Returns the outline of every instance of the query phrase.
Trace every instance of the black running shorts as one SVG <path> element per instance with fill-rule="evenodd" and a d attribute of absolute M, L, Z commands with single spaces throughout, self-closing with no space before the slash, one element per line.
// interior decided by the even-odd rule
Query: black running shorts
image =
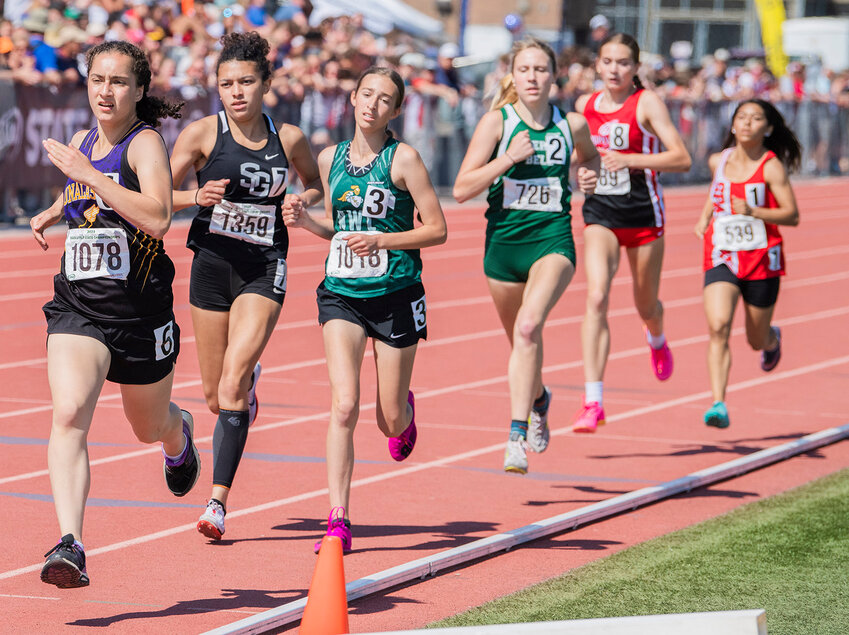
<path fill-rule="evenodd" d="M 44 305 L 43 310 L 47 317 L 47 334 L 70 334 L 90 337 L 104 344 L 112 355 L 107 380 L 120 384 L 141 385 L 154 384 L 168 376 L 175 364 L 179 351 L 180 331 L 172 312 L 153 318 L 147 318 L 124 323 L 98 323 L 54 300 Z"/>
<path fill-rule="evenodd" d="M 764 279 L 752 280 L 739 279 L 724 263 L 705 271 L 704 282 L 705 287 L 714 282 L 727 282 L 733 284 L 739 288 L 744 302 L 752 306 L 763 308 L 771 307 L 776 303 L 779 291 L 780 277 L 776 276 Z"/>
<path fill-rule="evenodd" d="M 246 293 L 254 293 L 270 299 L 282 305 L 284 300 L 286 287 L 286 259 L 276 259 L 268 261 L 229 261 L 204 250 L 199 250 L 195 252 L 191 270 L 190 289 L 190 304 L 199 308 L 212 311 L 229 311 L 237 296 Z"/>
<path fill-rule="evenodd" d="M 327 289 L 322 282 L 317 289 L 317 300 L 319 312 L 319 323 L 323 325 L 332 319 L 341 319 L 361 326 L 369 337 L 379 340 L 395 348 L 406 348 L 427 337 L 425 292 L 422 284 L 418 283 L 388 294 L 371 298 L 358 298 L 337 294 Z"/>

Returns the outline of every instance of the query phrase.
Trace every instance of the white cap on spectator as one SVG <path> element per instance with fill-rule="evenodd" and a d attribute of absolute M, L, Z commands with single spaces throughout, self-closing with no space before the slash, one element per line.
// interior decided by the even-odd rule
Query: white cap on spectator
<path fill-rule="evenodd" d="M 87 25 L 85 30 L 88 35 L 94 37 L 100 37 L 104 35 L 108 29 L 108 27 L 105 23 L 99 22 L 89 22 Z"/>
<path fill-rule="evenodd" d="M 597 14 L 590 19 L 589 25 L 590 29 L 594 30 L 598 28 L 610 28 L 610 22 L 605 16 L 601 14 Z"/>
<path fill-rule="evenodd" d="M 409 52 L 403 54 L 400 58 L 399 63 L 402 65 L 406 65 L 421 69 L 421 68 L 425 68 L 426 60 L 424 54 L 416 52 Z"/>
<path fill-rule="evenodd" d="M 456 43 L 448 42 L 441 45 L 438 50 L 438 57 L 448 58 L 452 59 L 458 57 L 460 53 L 459 47 Z"/>
<path fill-rule="evenodd" d="M 721 62 L 727 62 L 730 58 L 730 54 L 728 50 L 724 48 L 718 48 L 714 53 L 714 58 Z"/>

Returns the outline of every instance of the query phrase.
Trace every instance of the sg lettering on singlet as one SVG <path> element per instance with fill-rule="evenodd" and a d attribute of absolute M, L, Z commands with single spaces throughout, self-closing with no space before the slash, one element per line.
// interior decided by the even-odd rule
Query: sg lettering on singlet
<path fill-rule="evenodd" d="M 155 360 L 158 361 L 168 358 L 173 353 L 175 348 L 174 335 L 174 325 L 173 320 L 154 330 L 155 348 Z"/>
<path fill-rule="evenodd" d="M 503 208 L 533 211 L 552 212 L 562 212 L 562 185 L 560 179 L 553 177 L 545 177 L 519 180 L 503 177 Z"/>
<path fill-rule="evenodd" d="M 333 237 L 330 244 L 330 252 L 326 264 L 326 273 L 327 277 L 346 278 L 361 278 L 380 277 L 386 274 L 388 267 L 388 250 L 382 249 L 366 257 L 357 256 L 347 244 L 346 238 L 353 232 L 337 232 Z M 357 233 L 374 235 L 382 232 L 376 231 L 362 231 Z"/>
<path fill-rule="evenodd" d="M 123 228 L 73 228 L 68 230 L 66 238 L 64 259 L 66 278 L 71 281 L 102 277 L 113 279 L 126 280 L 130 270 L 130 256 L 126 234 Z"/>
<path fill-rule="evenodd" d="M 369 218 L 381 219 L 386 218 L 388 212 L 393 211 L 396 201 L 395 197 L 389 189 L 373 185 L 369 185 L 366 190 L 363 205 L 363 215 Z"/>
<path fill-rule="evenodd" d="M 767 247 L 767 239 L 766 228 L 763 220 L 740 214 L 725 214 L 714 218 L 713 241 L 714 247 L 723 251 L 748 251 L 756 249 L 762 249 Z"/>
<path fill-rule="evenodd" d="M 258 205 L 246 203 L 239 203 L 224 200 L 214 206 L 210 222 L 210 232 L 223 235 L 254 244 L 272 246 L 275 228 L 276 216 L 276 207 L 272 205 Z"/>

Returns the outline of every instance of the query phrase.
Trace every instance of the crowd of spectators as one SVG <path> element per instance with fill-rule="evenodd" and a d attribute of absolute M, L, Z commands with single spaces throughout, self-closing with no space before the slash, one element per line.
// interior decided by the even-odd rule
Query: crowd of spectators
<path fill-rule="evenodd" d="M 56 89 L 84 84 L 84 51 L 93 44 L 112 39 L 130 40 L 148 52 L 154 74 L 153 91 L 179 94 L 185 99 L 215 95 L 215 60 L 220 36 L 226 32 L 256 30 L 270 42 L 274 75 L 265 106 L 273 117 L 301 126 L 316 149 L 350 136 L 353 120 L 348 96 L 359 73 L 375 62 L 397 67 L 409 87 L 403 117 L 396 124 L 396 132 L 419 151 L 439 187 L 450 186 L 470 135 L 507 68 L 506 54 L 490 63 L 483 73 L 480 65 L 457 69 L 454 63 L 460 51 L 455 43 L 425 43 L 397 30 L 380 36 L 364 29 L 362 15 L 340 16 L 312 24 L 309 19 L 313 8 L 309 0 L 5 0 L 4 17 L 0 25 L 0 74 L 23 84 L 46 84 Z M 783 113 L 793 123 L 795 104 L 809 102 L 849 112 L 849 75 L 792 62 L 783 78 L 774 78 L 760 58 L 736 60 L 724 49 L 697 61 L 646 54 L 640 70 L 643 81 L 672 103 L 684 138 L 695 131 L 704 104 L 730 104 L 747 97 L 761 97 L 783 105 Z M 598 87 L 594 69 L 594 49 L 612 25 L 602 16 L 594 16 L 586 46 L 567 48 L 560 53 L 560 74 L 553 100 L 568 110 L 578 97 Z M 849 161 L 828 149 L 826 141 L 835 136 L 838 125 L 811 118 L 817 150 L 811 152 L 812 172 L 849 172 Z"/>

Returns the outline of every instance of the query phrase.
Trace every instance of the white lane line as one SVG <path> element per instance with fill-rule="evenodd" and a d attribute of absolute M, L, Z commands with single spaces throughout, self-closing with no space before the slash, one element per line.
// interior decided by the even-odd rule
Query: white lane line
<path fill-rule="evenodd" d="M 446 466 L 493 452 L 502 452 L 505 445 L 501 442 L 487 446 L 426 462 L 355 480 L 350 485 L 354 488 L 402 477 L 415 473 Z M 768 375 L 761 378 L 735 383 L 728 387 L 729 392 L 742 390 L 763 384 L 790 378 L 849 363 L 849 356 L 842 356 L 813 364 Z M 87 556 L 97 555 L 141 544 L 187 531 L 196 531 L 196 521 L 87 551 Z M 253 514 L 327 495 L 328 488 L 321 488 L 316 490 L 234 511 L 227 514 L 232 518 Z M 613 422 L 678 406 L 682 404 L 704 399 L 710 395 L 707 390 L 636 409 L 608 417 L 608 421 Z M 505 376 L 454 387 L 421 392 L 422 398 L 438 395 L 453 391 L 460 392 L 470 387 L 506 381 Z M 40 570 L 44 563 L 40 563 L 0 573 L 0 579 L 10 578 Z M 552 436 L 562 436 L 568 434 L 578 438 L 569 427 L 550 431 Z M 260 427 L 266 429 L 292 424 L 291 422 L 281 422 Z M 305 420 L 326 417 L 327 413 L 303 418 Z M 159 452 L 158 448 L 129 454 Z M 375 407 L 372 402 L 362 409 L 369 409 Z M 118 460 L 126 455 L 120 455 L 110 459 Z M 546 367 L 546 373 L 554 369 Z"/>

